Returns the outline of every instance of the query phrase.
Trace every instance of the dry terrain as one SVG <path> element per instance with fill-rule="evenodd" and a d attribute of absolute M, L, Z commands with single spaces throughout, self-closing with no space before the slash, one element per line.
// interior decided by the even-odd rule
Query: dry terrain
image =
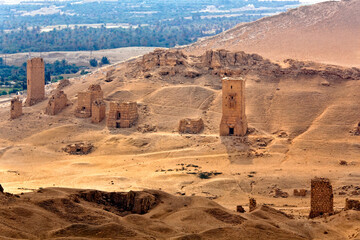
<path fill-rule="evenodd" d="M 194 45 L 184 50 L 158 50 L 134 59 L 102 68 L 87 75 L 70 79 L 70 85 L 63 88 L 71 104 L 55 117 L 44 114 L 48 99 L 24 110 L 19 119 L 9 120 L 9 103 L 3 102 L 0 107 L 0 183 L 9 194 L 0 194 L 0 236 L 9 238 L 52 239 L 122 238 L 147 239 L 360 239 L 360 211 L 344 211 L 345 198 L 360 200 L 360 131 L 358 127 L 360 120 L 360 75 L 358 46 L 351 45 L 358 40 L 358 14 L 342 16 L 345 11 L 357 11 L 359 1 L 350 0 L 303 7 L 247 25 L 243 25 L 219 36 Z M 287 37 L 286 25 L 300 21 L 297 32 L 306 34 L 306 26 L 315 29 L 308 37 L 315 36 L 320 32 L 347 30 L 341 25 L 347 21 L 350 31 L 340 39 L 334 36 L 334 46 L 330 38 L 319 52 L 307 47 L 307 57 L 294 50 L 285 56 L 267 34 L 253 37 L 260 40 L 257 45 L 249 40 L 249 46 L 263 47 L 265 57 L 240 51 L 210 50 L 214 48 L 244 49 L 234 42 L 242 39 L 231 34 L 246 26 L 257 31 L 257 27 L 268 22 L 270 27 L 279 21 L 284 23 L 284 31 L 270 31 L 281 36 L 290 43 L 298 38 Z M 74 116 L 78 92 L 86 90 L 92 84 L 100 84 L 109 111 L 109 101 L 137 101 L 139 118 L 132 128 L 108 129 L 105 120 L 99 124 Z M 246 113 L 250 129 L 245 137 L 219 137 L 221 113 L 221 79 L 226 76 L 246 79 Z M 316 176 L 330 178 L 334 192 L 334 215 L 308 220 L 310 209 L 310 180 Z M 200 134 L 180 134 L 177 127 L 181 118 L 203 118 L 205 128 Z M 77 143 L 92 144 L 95 148 L 87 155 L 71 155 L 64 151 L 65 146 Z M 256 199 L 259 208 L 249 213 L 249 196 Z M 308 195 L 301 197 L 292 195 L 295 188 L 308 190 Z M 46 94 L 48 98 L 57 85 L 46 86 Z M 247 213 L 236 213 L 236 205 L 242 205 Z M 270 45 L 261 45 L 261 36 L 265 36 Z M 319 17 L 317 21 L 305 14 L 310 12 Z M 341 55 L 334 53 L 343 46 Z M 320 37 L 312 40 L 320 44 Z M 326 20 L 331 27 L 325 27 Z M 78 189 L 98 189 L 96 191 Z"/>
<path fill-rule="evenodd" d="M 70 80 L 71 84 L 63 89 L 73 104 L 54 117 L 43 114 L 47 101 L 23 109 L 24 115 L 14 120 L 9 120 L 9 106 L 2 106 L 1 111 L 0 144 L 1 148 L 0 169 L 1 183 L 6 191 L 17 194 L 46 187 L 90 188 L 106 191 L 120 191 L 156 189 L 180 196 L 204 197 L 212 200 L 234 213 L 236 205 L 248 206 L 248 197 L 255 197 L 259 204 L 267 204 L 295 217 L 294 224 L 303 224 L 299 231 L 280 224 L 280 229 L 290 232 L 300 238 L 321 238 L 326 231 L 326 239 L 359 239 L 358 221 L 360 212 L 342 212 L 328 219 L 307 220 L 310 204 L 309 194 L 305 197 L 295 197 L 292 190 L 302 188 L 310 190 L 310 179 L 316 176 L 329 177 L 334 187 L 335 211 L 341 211 L 345 204 L 345 198 L 359 199 L 359 176 L 360 138 L 353 133 L 360 119 L 360 70 L 309 62 L 287 61 L 279 65 L 255 55 L 251 55 L 241 52 L 209 51 L 201 57 L 187 56 L 176 50 L 159 50 L 128 62 L 102 68 L 91 74 Z M 101 84 L 106 101 L 137 101 L 139 108 L 139 118 L 136 126 L 129 129 L 108 129 L 104 121 L 99 124 L 92 124 L 89 119 L 79 119 L 74 116 L 78 91 L 86 90 L 90 84 Z M 250 130 L 247 137 L 219 137 L 219 126 L 221 115 L 221 77 L 240 76 L 246 78 L 246 109 Z M 180 119 L 188 117 L 203 117 L 205 130 L 199 134 L 179 134 L 177 129 Z M 200 234 L 225 234 L 228 229 L 221 224 L 209 224 L 205 217 L 200 228 L 180 230 L 170 236 L 193 233 Z M 89 155 L 69 155 L 62 150 L 66 145 L 79 142 L 92 143 L 95 148 Z M 188 219 L 198 223 L 197 214 L 186 216 L 176 210 L 169 219 L 164 219 L 161 224 L 175 225 Z M 261 218 L 254 226 L 260 235 L 274 230 L 263 227 Z M 288 193 L 288 198 L 275 197 L 275 188 Z M 104 222 L 89 223 L 85 229 L 103 227 Z M 77 235 L 67 220 L 61 226 L 70 228 L 70 234 Z M 210 179 L 203 179 L 201 173 L 210 173 Z M 168 238 L 168 235 L 152 234 L 161 238 Z M 154 126 L 156 131 L 148 131 L 149 127 L 144 125 Z M 55 85 L 47 88 L 48 96 Z M 242 234 L 237 227 L 234 234 Z M 286 220 L 281 220 L 286 225 L 291 223 Z M 59 229 L 59 225 L 47 229 Z M 279 237 L 283 233 L 273 233 Z M 285 235 L 284 239 L 294 238 Z M 253 218 L 245 214 L 244 218 Z M 43 234 L 50 234 L 44 229 Z M 340 164 L 341 159 L 347 163 Z"/>
<path fill-rule="evenodd" d="M 241 24 L 232 29 L 215 36 L 196 43 L 187 48 L 187 51 L 192 54 L 196 53 L 200 54 L 209 49 L 225 49 L 235 51 L 244 51 L 250 53 L 256 53 L 273 60 L 283 60 L 289 58 L 301 60 L 309 60 L 319 62 L 342 65 L 352 67 L 360 67 L 360 14 L 360 1 L 356 0 L 346 0 L 344 1 L 332 1 L 319 3 L 314 5 L 304 6 L 270 17 L 266 17 L 254 22 Z"/>

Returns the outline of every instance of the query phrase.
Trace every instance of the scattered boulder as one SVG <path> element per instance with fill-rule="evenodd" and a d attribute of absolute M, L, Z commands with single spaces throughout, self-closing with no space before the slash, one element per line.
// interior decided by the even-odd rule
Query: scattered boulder
<path fill-rule="evenodd" d="M 84 155 L 88 154 L 93 150 L 94 146 L 92 144 L 86 143 L 77 143 L 73 144 L 70 144 L 66 146 L 63 150 L 63 151 L 73 155 Z"/>

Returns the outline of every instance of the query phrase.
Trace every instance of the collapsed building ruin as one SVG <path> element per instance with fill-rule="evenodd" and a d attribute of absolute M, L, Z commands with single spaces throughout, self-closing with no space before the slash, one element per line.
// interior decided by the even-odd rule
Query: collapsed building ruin
<path fill-rule="evenodd" d="M 251 212 L 255 210 L 257 205 L 256 200 L 253 198 L 249 198 L 249 212 Z"/>
<path fill-rule="evenodd" d="M 92 116 L 92 103 L 96 100 L 102 100 L 103 98 L 103 92 L 100 85 L 96 84 L 92 84 L 94 85 L 90 85 L 87 91 L 78 93 L 78 102 L 77 106 L 75 110 L 75 116 L 81 118 L 88 118 Z"/>
<path fill-rule="evenodd" d="M 355 210 L 360 211 L 360 202 L 359 200 L 355 200 L 346 198 L 345 201 L 345 206 L 344 210 Z"/>
<path fill-rule="evenodd" d="M 108 115 L 107 124 L 108 128 L 129 128 L 134 125 L 138 117 L 138 110 L 137 103 L 135 102 L 110 102 L 110 107 Z"/>
<path fill-rule="evenodd" d="M 48 104 L 45 110 L 45 113 L 49 115 L 55 115 L 62 111 L 67 105 L 68 101 L 67 96 L 63 91 L 56 90 L 49 100 Z"/>
<path fill-rule="evenodd" d="M 245 80 L 241 79 L 229 78 L 222 78 L 222 116 L 220 126 L 220 136 L 244 136 L 247 131 L 247 121 L 245 113 L 245 93 L 244 95 L 245 87 Z"/>
<path fill-rule="evenodd" d="M 187 119 L 181 119 L 179 123 L 179 132 L 182 133 L 196 134 L 201 132 L 204 128 L 204 123 L 202 119 L 201 118 L 195 119 L 185 118 Z"/>
<path fill-rule="evenodd" d="M 333 191 L 332 186 L 329 179 L 325 178 L 315 178 L 311 180 L 311 209 L 309 217 L 312 218 L 326 214 L 332 214 L 334 213 L 333 204 Z"/>
<path fill-rule="evenodd" d="M 63 150 L 65 152 L 72 155 L 85 155 L 91 153 L 94 147 L 92 144 L 86 143 L 73 143 L 75 144 L 70 144 L 66 146 Z"/>
<path fill-rule="evenodd" d="M 45 99 L 45 66 L 44 62 L 42 58 L 32 58 L 27 61 L 27 98 L 25 104 L 27 106 L 31 106 Z"/>
<path fill-rule="evenodd" d="M 22 101 L 18 98 L 13 98 L 11 101 L 10 117 L 11 119 L 15 119 L 21 116 L 22 114 Z"/>
<path fill-rule="evenodd" d="M 92 123 L 98 123 L 103 122 L 101 121 L 105 118 L 106 110 L 106 105 L 104 101 L 99 99 L 93 101 L 92 106 L 92 114 L 91 119 Z"/>

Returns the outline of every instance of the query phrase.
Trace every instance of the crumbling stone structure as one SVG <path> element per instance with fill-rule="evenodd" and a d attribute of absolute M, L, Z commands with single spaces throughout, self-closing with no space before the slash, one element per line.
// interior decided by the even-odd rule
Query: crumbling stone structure
<path fill-rule="evenodd" d="M 144 71 L 148 71 L 157 67 L 173 67 L 186 64 L 186 58 L 187 58 L 182 51 L 178 50 L 170 50 L 156 49 L 155 51 L 144 55 L 142 61 L 142 67 Z"/>
<path fill-rule="evenodd" d="M 27 96 L 26 103 L 25 101 L 26 106 L 31 106 L 41 101 L 45 98 L 45 67 L 44 62 L 42 58 L 32 58 L 34 59 L 29 59 L 27 62 Z"/>
<path fill-rule="evenodd" d="M 227 78 L 222 79 L 222 117 L 220 125 L 220 136 L 243 136 L 246 134 L 248 126 L 246 117 L 245 112 L 245 93 L 244 95 L 245 87 L 245 80 L 241 79 Z"/>
<path fill-rule="evenodd" d="M 329 179 L 325 178 L 315 178 L 311 180 L 311 211 L 309 217 L 312 218 L 323 215 L 324 214 L 332 214 L 334 213 L 333 204 L 333 191 L 332 186 Z"/>
<path fill-rule="evenodd" d="M 104 101 L 99 99 L 97 100 L 95 100 L 92 104 L 92 119 L 91 117 L 92 123 L 99 123 L 105 118 L 106 110 L 106 105 Z"/>
<path fill-rule="evenodd" d="M 294 196 L 305 197 L 307 194 L 307 190 L 305 189 L 301 189 L 297 190 L 299 189 L 294 189 L 293 194 Z"/>
<path fill-rule="evenodd" d="M 246 212 L 244 208 L 243 209 L 242 205 L 238 205 L 237 204 L 236 211 L 240 213 L 245 213 Z"/>
<path fill-rule="evenodd" d="M 138 110 L 137 103 L 135 102 L 123 102 L 125 103 L 117 102 L 110 102 L 110 109 L 108 114 L 107 125 L 110 128 L 129 128 L 134 125 L 136 121 L 138 118 Z"/>
<path fill-rule="evenodd" d="M 78 95 L 78 104 L 75 111 L 75 116 L 81 118 L 87 118 L 92 116 L 92 103 L 96 100 L 102 100 L 103 98 L 103 92 L 100 85 L 96 84 L 92 85 L 90 85 L 90 86 L 86 92 L 79 92 Z"/>
<path fill-rule="evenodd" d="M 354 200 L 346 198 L 345 202 L 345 206 L 344 210 L 355 210 L 360 211 L 360 201 L 358 200 Z"/>
<path fill-rule="evenodd" d="M 188 118 L 180 120 L 179 125 L 179 132 L 181 133 L 185 133 L 196 134 L 201 132 L 204 128 L 204 123 L 202 119 L 201 118 L 195 119 L 191 119 Z"/>
<path fill-rule="evenodd" d="M 22 114 L 22 103 L 19 98 L 13 98 L 11 101 L 10 117 L 11 119 L 15 119 L 21 116 Z"/>
<path fill-rule="evenodd" d="M 51 97 L 45 110 L 45 113 L 49 115 L 55 115 L 62 111 L 67 105 L 68 102 L 67 95 L 62 91 L 57 90 Z"/>
<path fill-rule="evenodd" d="M 256 204 L 257 206 L 256 200 L 253 198 L 249 198 L 249 212 L 251 212 L 255 210 L 256 208 Z"/>
<path fill-rule="evenodd" d="M 63 149 L 64 152 L 74 155 L 84 155 L 88 154 L 93 150 L 93 146 L 92 144 L 80 143 L 76 143 L 74 144 L 70 144 L 68 145 L 64 148 Z"/>

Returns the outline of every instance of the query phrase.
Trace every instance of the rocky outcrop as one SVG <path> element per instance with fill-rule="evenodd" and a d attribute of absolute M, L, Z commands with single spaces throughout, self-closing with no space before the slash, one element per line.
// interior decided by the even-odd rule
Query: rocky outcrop
<path fill-rule="evenodd" d="M 128 212 L 140 214 L 146 214 L 150 209 L 156 205 L 156 199 L 154 195 L 144 192 L 137 192 L 131 191 L 127 193 L 115 192 L 104 192 L 93 190 L 95 191 L 88 191 L 79 193 L 78 196 L 83 199 L 89 202 L 92 202 L 103 205 L 108 206 L 116 207 L 118 211 L 123 212 Z"/>

